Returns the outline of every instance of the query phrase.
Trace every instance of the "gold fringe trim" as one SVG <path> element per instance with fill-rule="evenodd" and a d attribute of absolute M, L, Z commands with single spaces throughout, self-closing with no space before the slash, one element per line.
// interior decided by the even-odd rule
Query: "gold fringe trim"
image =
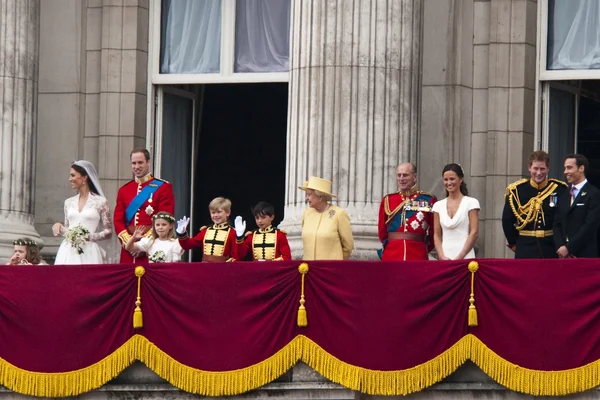
<path fill-rule="evenodd" d="M 303 340 L 298 336 L 272 356 L 256 364 L 242 369 L 220 372 L 204 371 L 187 366 L 175 360 L 145 338 L 143 345 L 140 349 L 140 355 L 139 359 L 158 375 L 173 385 L 187 392 L 208 396 L 218 396 L 235 395 L 250 391 L 263 386 L 281 376 L 296 364 L 302 351 Z"/>
<path fill-rule="evenodd" d="M 571 394 L 595 388 L 600 381 L 600 359 L 581 367 L 559 371 L 545 371 L 526 369 L 505 360 L 496 354 L 472 334 L 468 334 L 443 353 L 424 363 L 408 369 L 391 371 L 373 370 L 355 366 L 342 361 L 328 353 L 312 340 L 303 335 L 299 335 L 272 356 L 254 365 L 241 369 L 221 372 L 205 371 L 189 367 L 172 358 L 143 336 L 135 335 L 113 353 L 93 365 L 79 370 L 59 373 L 44 373 L 25 371 L 0 358 L 0 383 L 15 392 L 38 397 L 55 397 L 76 396 L 100 387 L 117 376 L 137 359 L 174 386 L 187 392 L 208 396 L 224 396 L 241 394 L 263 386 L 281 376 L 299 361 L 303 361 L 326 378 L 353 390 L 372 395 L 405 395 L 422 390 L 440 381 L 460 367 L 469 358 L 495 381 L 512 390 L 532 395 L 554 396 Z"/>
<path fill-rule="evenodd" d="M 12 391 L 27 395 L 42 397 L 57 397 L 74 396 L 98 388 L 117 376 L 135 361 L 140 343 L 145 338 L 136 335 L 111 354 L 100 361 L 85 368 L 69 372 L 55 373 L 42 373 L 23 370 L 0 358 L 0 383 Z"/>
<path fill-rule="evenodd" d="M 600 359 L 580 367 L 566 370 L 554 371 L 533 370 L 521 367 L 502 358 L 489 348 L 479 339 L 470 334 L 464 337 L 470 339 L 471 355 L 470 359 L 495 381 L 511 390 L 537 396 L 552 396 L 573 394 L 594 388 L 600 383 Z"/>
<path fill-rule="evenodd" d="M 440 381 L 452 373 L 468 359 L 470 348 L 470 341 L 466 336 L 462 338 L 451 347 L 436 357 L 424 363 L 408 369 L 391 371 L 383 371 L 367 369 L 346 363 L 329 354 L 317 344 L 303 335 L 297 337 L 302 339 L 304 343 L 303 361 L 326 378 L 345 387 L 371 395 L 405 395 L 419 391 Z"/>

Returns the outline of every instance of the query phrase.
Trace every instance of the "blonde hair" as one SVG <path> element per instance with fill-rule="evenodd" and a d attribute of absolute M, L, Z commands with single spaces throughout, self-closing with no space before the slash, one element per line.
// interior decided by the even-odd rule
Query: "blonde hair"
<path fill-rule="evenodd" d="M 149 247 L 151 247 L 156 239 L 159 237 L 155 229 L 155 224 L 156 220 L 161 219 L 167 221 L 171 225 L 167 239 L 167 240 L 176 239 L 175 226 L 175 218 L 171 214 L 167 212 L 161 211 L 153 216 L 152 221 L 152 233 L 150 242 Z"/>
<path fill-rule="evenodd" d="M 231 210 L 231 202 L 229 199 L 222 197 L 218 197 L 214 199 L 209 203 L 209 211 L 216 211 L 220 209 L 226 212 Z"/>

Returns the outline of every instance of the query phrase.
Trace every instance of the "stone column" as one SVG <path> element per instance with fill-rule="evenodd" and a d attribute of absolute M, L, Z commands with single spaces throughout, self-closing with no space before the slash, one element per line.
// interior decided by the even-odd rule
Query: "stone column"
<path fill-rule="evenodd" d="M 377 217 L 380 200 L 386 193 L 396 191 L 395 168 L 400 161 L 417 161 L 419 115 L 422 0 L 362 0 L 354 1 L 292 0 L 290 88 L 287 157 L 285 218 L 281 226 L 286 229 L 295 258 L 302 256 L 301 217 L 305 208 L 304 193 L 297 188 L 312 175 L 332 180 L 338 204 L 350 214 L 355 240 L 354 259 L 376 259 L 375 250 L 381 246 L 377 237 Z"/>
<path fill-rule="evenodd" d="M 40 238 L 33 225 L 35 172 L 36 130 L 38 62 L 39 0 L 0 0 L 0 66 L 0 149 L 1 153 L 0 168 L 0 261 L 4 262 L 12 253 L 12 239 L 23 236 Z"/>

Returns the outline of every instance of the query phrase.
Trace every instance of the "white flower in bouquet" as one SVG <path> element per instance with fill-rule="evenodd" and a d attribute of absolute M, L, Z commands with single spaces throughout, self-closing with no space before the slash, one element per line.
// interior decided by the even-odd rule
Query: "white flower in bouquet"
<path fill-rule="evenodd" d="M 87 241 L 89 235 L 89 231 L 81 225 L 78 225 L 68 229 L 65 235 L 65 238 L 72 248 L 76 250 L 78 254 L 83 254 L 83 247 Z"/>
<path fill-rule="evenodd" d="M 149 256 L 149 260 L 155 263 L 164 262 L 166 262 L 167 258 L 166 254 L 161 250 L 159 250 L 153 253 Z"/>

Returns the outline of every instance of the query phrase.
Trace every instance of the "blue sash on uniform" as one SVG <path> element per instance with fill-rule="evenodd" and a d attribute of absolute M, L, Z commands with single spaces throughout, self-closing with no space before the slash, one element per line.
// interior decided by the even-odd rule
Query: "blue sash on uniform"
<path fill-rule="evenodd" d="M 152 182 L 143 188 L 132 201 L 127 208 L 125 213 L 126 221 L 126 226 L 128 226 L 141 206 L 148 200 L 153 193 L 155 193 L 164 182 L 160 180 L 155 179 L 156 182 Z"/>

